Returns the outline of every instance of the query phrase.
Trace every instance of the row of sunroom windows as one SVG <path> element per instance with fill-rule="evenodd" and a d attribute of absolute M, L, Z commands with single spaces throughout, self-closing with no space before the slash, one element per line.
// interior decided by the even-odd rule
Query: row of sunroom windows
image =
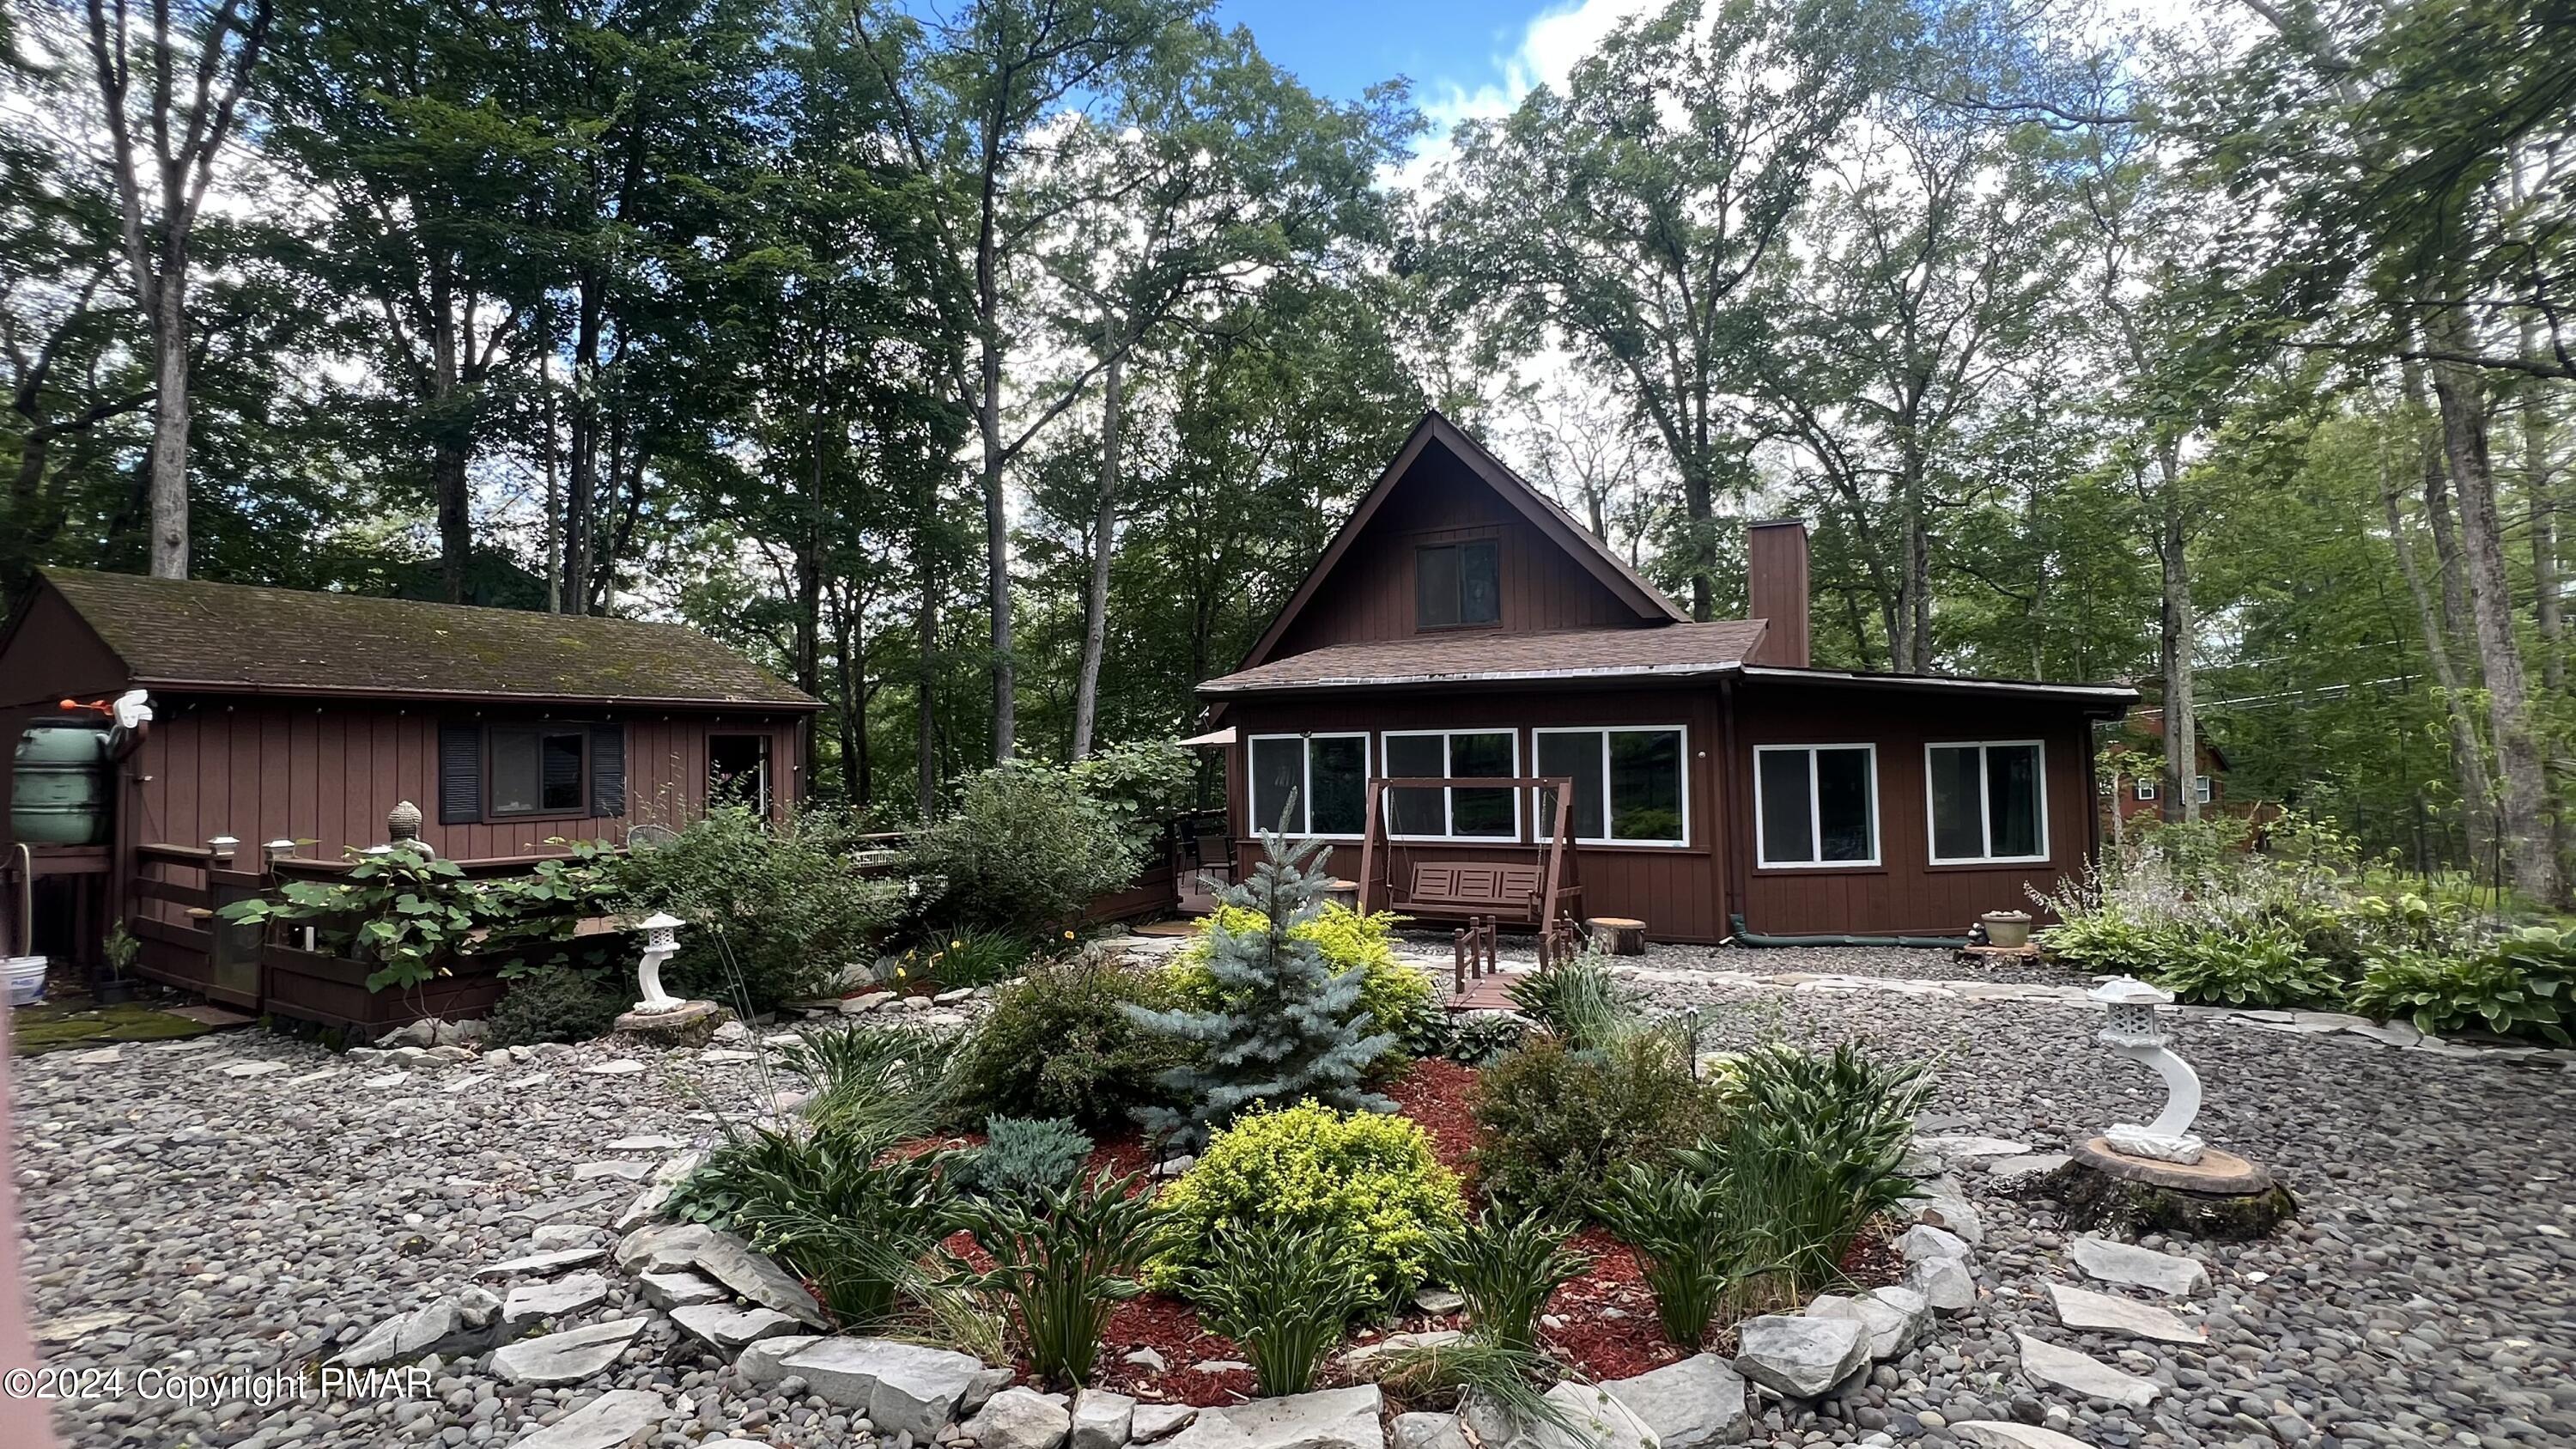
<path fill-rule="evenodd" d="M 1253 825 L 1327 837 L 1357 838 L 1364 828 L 1373 741 L 1377 775 L 1392 778 L 1507 778 L 1521 775 L 1519 731 L 1481 729 L 1260 735 L 1248 740 Z M 1537 728 L 1530 731 L 1536 776 L 1572 779 L 1571 829 L 1579 843 L 1601 845 L 1681 846 L 1689 843 L 1687 731 L 1681 726 L 1623 728 Z M 1880 796 L 1876 745 L 1757 745 L 1754 750 L 1757 863 L 1764 868 L 1866 867 L 1881 864 Z M 1926 746 L 1926 806 L 1933 864 L 2036 861 L 2048 858 L 2043 746 L 2035 741 L 1935 743 Z M 1523 792 L 1506 787 L 1390 788 L 1384 802 L 1390 839 L 1425 841 L 1521 840 L 1551 832 L 1555 803 L 1546 791 L 1530 791 L 1530 829 L 1523 829 Z"/>

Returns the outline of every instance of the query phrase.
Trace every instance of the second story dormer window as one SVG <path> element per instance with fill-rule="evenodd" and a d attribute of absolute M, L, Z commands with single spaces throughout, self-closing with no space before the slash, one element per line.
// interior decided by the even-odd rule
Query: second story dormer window
<path fill-rule="evenodd" d="M 1418 628 L 1438 628 L 1499 623 L 1499 569 L 1497 540 L 1484 539 L 1416 548 Z"/>

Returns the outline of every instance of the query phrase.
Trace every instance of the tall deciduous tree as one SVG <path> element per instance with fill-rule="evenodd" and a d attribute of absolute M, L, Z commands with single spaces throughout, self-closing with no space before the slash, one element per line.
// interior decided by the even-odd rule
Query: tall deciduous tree
<path fill-rule="evenodd" d="M 273 13 L 271 0 L 224 0 L 186 5 L 156 0 L 139 19 L 130 0 L 86 0 L 86 36 L 119 207 L 124 258 L 137 303 L 149 323 L 154 355 L 154 433 L 150 456 L 151 571 L 155 577 L 185 578 L 189 571 L 188 433 L 189 421 L 191 237 L 265 46 Z"/>

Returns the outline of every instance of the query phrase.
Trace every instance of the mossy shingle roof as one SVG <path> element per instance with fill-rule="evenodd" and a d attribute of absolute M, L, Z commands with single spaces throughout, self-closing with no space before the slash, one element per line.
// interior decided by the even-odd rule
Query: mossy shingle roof
<path fill-rule="evenodd" d="M 363 696 L 545 699 L 549 701 L 813 709 L 819 703 L 723 645 L 683 625 L 48 568 L 41 574 L 144 685 Z"/>

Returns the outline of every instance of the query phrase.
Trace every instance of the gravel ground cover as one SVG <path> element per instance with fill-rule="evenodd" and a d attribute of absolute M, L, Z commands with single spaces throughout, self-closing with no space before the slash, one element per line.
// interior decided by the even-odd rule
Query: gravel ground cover
<path fill-rule="evenodd" d="M 477 1268 L 522 1253 L 539 1224 L 607 1224 L 636 1189 L 614 1174 L 575 1179 L 577 1164 L 661 1161 L 668 1145 L 616 1146 L 627 1138 L 709 1139 L 717 1110 L 748 1114 L 776 1087 L 754 1064 L 591 1044 L 512 1063 L 471 1062 L 404 1075 L 245 1031 L 177 1045 L 125 1044 L 112 1062 L 73 1052 L 15 1064 L 14 1138 L 33 1302 L 51 1368 L 123 1371 L 123 1391 L 61 1402 L 56 1420 L 73 1445 L 504 1445 L 612 1387 L 660 1391 L 668 1412 L 647 1443 L 678 1449 L 734 1435 L 779 1446 L 859 1445 L 870 1436 L 794 1381 L 756 1390 L 658 1316 L 606 1374 L 561 1390 L 502 1385 L 471 1360 L 434 1366 L 425 1397 L 255 1397 L 247 1391 L 152 1397 L 135 1389 L 142 1369 L 241 1374 L 318 1360 L 391 1315 L 467 1286 Z M 2209 1090 L 2203 1135 L 2273 1165 L 2302 1197 L 2302 1220 L 2282 1237 L 2250 1245 L 2148 1241 L 2206 1263 L 2211 1286 L 2176 1305 L 2211 1341 L 2183 1348 L 2060 1328 L 2043 1285 L 2080 1282 L 2050 1203 L 2016 1197 L 1970 1159 L 1959 1175 L 1987 1230 L 1974 1261 L 1980 1301 L 1846 1398 L 1795 1411 L 1764 1403 L 1756 1442 L 1951 1444 L 1950 1424 L 1988 1417 L 2052 1423 L 2092 1445 L 2453 1444 L 2502 1449 L 2576 1443 L 2576 1193 L 2576 1080 L 2553 1059 L 2457 1060 L 2341 1035 L 2304 1037 L 2195 1016 L 2176 1031 Z M 2003 1136 L 2043 1153 L 2157 1106 L 2153 1080 L 2093 1042 L 2094 1013 L 2053 1003 L 1696 981 L 1667 955 L 1637 985 L 1661 1009 L 1707 1008 L 1713 1046 L 1858 1037 L 1941 1061 L 1934 1132 Z M 2166 1388 L 2144 1411 L 2034 1387 L 2020 1376 L 2014 1331 L 2080 1351 Z M 1729 952 L 1734 969 L 1929 979 L 1947 952 Z M 626 1275 L 609 1272 L 609 1298 L 579 1322 L 646 1314 Z M 630 1059 L 641 1069 L 611 1076 L 583 1070 Z"/>

